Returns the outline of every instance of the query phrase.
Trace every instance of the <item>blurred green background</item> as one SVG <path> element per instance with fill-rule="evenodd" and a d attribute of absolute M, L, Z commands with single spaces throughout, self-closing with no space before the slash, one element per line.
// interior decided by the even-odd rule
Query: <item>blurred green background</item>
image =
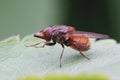
<path fill-rule="evenodd" d="M 106 34 L 110 35 L 111 38 L 115 38 L 118 41 L 120 41 L 120 0 L 0 0 L 0 40 L 2 40 L 10 36 L 20 34 L 21 38 L 25 36 L 26 35 L 31 34 L 40 30 L 40 29 L 50 25 L 62 24 L 74 26 L 76 29 L 80 30 L 93 32 Z"/>

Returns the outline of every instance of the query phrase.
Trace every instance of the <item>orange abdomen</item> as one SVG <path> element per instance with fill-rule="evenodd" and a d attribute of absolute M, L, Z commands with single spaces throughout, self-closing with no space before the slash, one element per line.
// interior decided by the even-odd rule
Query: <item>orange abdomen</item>
<path fill-rule="evenodd" d="M 81 51 L 85 51 L 89 49 L 90 47 L 90 43 L 89 39 L 85 37 L 75 36 L 71 36 L 69 41 L 70 45 L 70 47 L 76 50 Z"/>

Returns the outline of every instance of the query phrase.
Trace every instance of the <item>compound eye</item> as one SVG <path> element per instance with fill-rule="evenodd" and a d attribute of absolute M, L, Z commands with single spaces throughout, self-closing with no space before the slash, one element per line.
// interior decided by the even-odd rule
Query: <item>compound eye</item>
<path fill-rule="evenodd" d="M 51 27 L 47 27 L 43 32 L 46 40 L 49 40 L 47 41 L 51 40 L 52 32 L 52 28 Z"/>

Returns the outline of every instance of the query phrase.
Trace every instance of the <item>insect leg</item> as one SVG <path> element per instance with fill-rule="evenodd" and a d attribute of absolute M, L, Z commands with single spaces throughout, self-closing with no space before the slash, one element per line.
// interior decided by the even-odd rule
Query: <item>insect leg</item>
<path fill-rule="evenodd" d="M 29 47 L 35 47 L 41 43 L 43 42 L 41 42 L 31 45 L 26 46 L 28 45 L 26 45 L 24 46 Z"/>
<path fill-rule="evenodd" d="M 53 42 L 44 42 L 43 46 L 35 46 L 35 48 L 43 47 L 41 48 L 45 47 L 45 45 L 51 46 L 57 44 L 55 42 L 51 43 Z"/>
<path fill-rule="evenodd" d="M 56 42 L 50 43 L 52 42 L 44 42 L 43 46 L 37 46 L 38 45 L 43 42 L 41 42 L 31 45 L 25 47 L 31 47 L 40 48 L 41 47 L 41 48 L 45 47 L 45 45 L 51 46 L 56 44 Z"/>
<path fill-rule="evenodd" d="M 64 46 L 65 45 L 61 44 L 63 49 L 62 48 L 62 52 L 60 56 L 60 67 L 62 67 L 62 58 L 64 50 Z"/>
<path fill-rule="evenodd" d="M 87 59 L 90 60 L 90 58 L 89 58 L 82 53 L 82 51 L 80 51 L 80 54 Z"/>

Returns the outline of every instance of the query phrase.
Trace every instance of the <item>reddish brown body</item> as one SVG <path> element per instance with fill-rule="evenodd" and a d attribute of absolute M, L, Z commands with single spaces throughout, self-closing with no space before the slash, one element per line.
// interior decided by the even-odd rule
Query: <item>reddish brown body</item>
<path fill-rule="evenodd" d="M 72 36 L 68 39 L 71 39 L 69 41 L 70 47 L 76 50 L 81 51 L 85 51 L 89 49 L 90 47 L 90 43 L 89 39 L 85 37 L 76 36 Z"/>
<path fill-rule="evenodd" d="M 69 46 L 74 49 L 80 52 L 80 54 L 86 58 L 87 59 L 91 59 L 87 57 L 83 54 L 83 51 L 87 51 L 90 47 L 90 43 L 89 38 L 93 38 L 104 39 L 109 37 L 110 36 L 96 33 L 88 32 L 80 31 L 76 31 L 73 27 L 69 26 L 61 25 L 57 25 L 50 27 L 50 26 L 42 30 L 40 30 L 40 33 L 34 34 L 34 37 L 45 39 L 46 41 L 43 46 L 36 46 L 38 45 L 42 42 L 33 45 L 27 46 L 30 47 L 44 47 L 46 45 L 51 46 L 56 44 L 56 42 L 62 45 L 63 50 L 62 51 L 60 58 L 60 68 L 61 66 L 62 61 L 62 57 L 64 50 L 64 45 Z M 54 42 L 49 42 L 52 40 Z"/>

